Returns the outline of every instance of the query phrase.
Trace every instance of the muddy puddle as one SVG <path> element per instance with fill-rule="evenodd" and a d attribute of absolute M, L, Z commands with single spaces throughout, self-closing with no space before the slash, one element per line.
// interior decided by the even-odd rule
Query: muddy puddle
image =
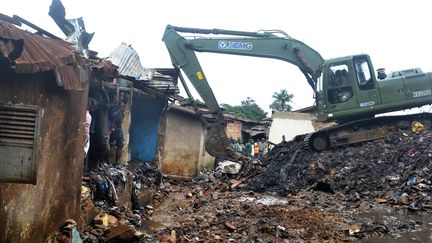
<path fill-rule="evenodd" d="M 190 203 L 190 200 L 186 198 L 185 194 L 178 192 L 170 193 L 168 197 L 164 198 L 161 202 L 153 206 L 154 210 L 152 215 L 152 219 L 143 221 L 142 227 L 140 229 L 145 231 L 149 233 L 155 230 L 160 230 L 166 228 L 175 226 L 176 218 L 177 216 L 176 211 L 180 210 L 187 207 Z"/>
<path fill-rule="evenodd" d="M 370 211 L 359 213 L 358 216 L 372 222 L 382 222 L 388 227 L 390 232 L 383 236 L 373 236 L 366 239 L 359 240 L 359 242 L 366 243 L 394 243 L 417 242 L 432 242 L 432 216 L 428 215 L 422 215 L 411 213 L 392 213 L 388 211 L 379 210 L 377 211 Z"/>

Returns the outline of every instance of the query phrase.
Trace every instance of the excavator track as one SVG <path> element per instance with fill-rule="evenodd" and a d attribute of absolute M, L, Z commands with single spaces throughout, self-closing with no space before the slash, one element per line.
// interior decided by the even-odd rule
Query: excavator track
<path fill-rule="evenodd" d="M 405 130 L 410 128 L 412 122 L 417 121 L 423 124 L 432 122 L 432 113 L 418 113 L 418 114 L 395 116 L 385 116 L 353 121 L 327 128 L 321 130 L 311 134 L 306 134 L 304 138 L 308 137 L 307 142 L 310 148 L 319 151 L 330 149 L 346 145 L 376 140 L 377 139 L 385 138 L 389 133 L 391 131 L 395 129 L 401 129 Z"/>

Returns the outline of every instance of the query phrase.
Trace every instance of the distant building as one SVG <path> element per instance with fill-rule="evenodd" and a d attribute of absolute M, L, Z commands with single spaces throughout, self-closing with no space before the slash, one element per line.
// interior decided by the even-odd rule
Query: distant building
<path fill-rule="evenodd" d="M 282 142 L 282 138 L 284 135 L 286 142 L 292 139 L 298 135 L 308 133 L 316 131 L 315 130 L 312 124 L 311 116 L 309 114 L 292 112 L 274 112 L 272 115 L 272 121 L 269 132 L 269 141 L 275 144 Z"/>
<path fill-rule="evenodd" d="M 273 112 L 272 117 L 272 123 L 270 127 L 269 136 L 269 141 L 276 144 L 282 142 L 282 136 L 285 136 L 286 141 L 292 140 L 295 136 L 316 131 L 326 127 L 332 126 L 336 123 L 332 122 L 319 122 L 316 116 L 317 110 L 316 106 L 311 106 L 304 108 L 300 109 L 290 112 Z"/>

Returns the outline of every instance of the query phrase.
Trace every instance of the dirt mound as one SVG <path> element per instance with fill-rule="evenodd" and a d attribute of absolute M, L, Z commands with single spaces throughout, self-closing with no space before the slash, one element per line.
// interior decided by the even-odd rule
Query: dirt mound
<path fill-rule="evenodd" d="M 428 124 L 427 129 L 417 134 L 408 129 L 392 131 L 387 138 L 346 147 L 320 152 L 302 149 L 302 144 L 294 142 L 288 142 L 277 145 L 262 162 L 267 165 L 265 171 L 250 181 L 247 188 L 257 191 L 272 191 L 284 195 L 297 192 L 302 189 L 310 189 L 321 190 L 332 193 L 342 193 L 349 200 L 358 200 L 362 198 L 373 198 L 382 202 L 396 203 L 403 205 L 409 205 L 414 210 L 430 207 L 431 177 L 430 172 L 432 164 L 432 132 Z"/>

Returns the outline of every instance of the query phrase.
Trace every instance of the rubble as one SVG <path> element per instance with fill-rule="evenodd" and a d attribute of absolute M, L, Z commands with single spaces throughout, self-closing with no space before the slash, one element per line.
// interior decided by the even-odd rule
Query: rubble
<path fill-rule="evenodd" d="M 348 224 L 345 219 L 337 217 L 335 212 L 328 211 L 324 212 L 303 207 L 303 197 L 295 200 L 277 200 L 272 197 L 251 192 L 239 191 L 214 192 L 214 187 L 209 183 L 193 184 L 175 181 L 171 183 L 169 196 L 158 205 L 153 216 L 154 221 L 160 220 L 164 226 L 155 229 L 155 237 L 160 240 L 166 239 L 172 231 L 176 232 L 177 242 L 199 241 L 208 242 L 220 241 L 225 242 L 253 242 L 257 241 L 268 242 L 274 242 L 285 239 L 296 240 L 295 242 L 326 238 L 330 239 L 349 240 L 354 238 L 345 233 Z M 194 187 L 193 199 L 184 196 Z M 173 217 L 173 221 L 166 218 L 166 212 Z M 314 226 L 310 227 L 313 221 Z M 310 192 L 307 197 L 311 196 Z"/>
<path fill-rule="evenodd" d="M 151 242 L 151 236 L 143 233 L 140 230 L 146 220 L 150 219 L 153 212 L 153 207 L 148 204 L 157 202 L 164 194 L 162 173 L 151 164 L 139 162 L 130 162 L 127 167 L 104 165 L 96 172 L 91 172 L 84 175 L 81 193 L 81 220 L 79 229 L 76 229 L 76 223 L 65 222 L 69 227 L 62 226 L 56 237 L 58 242 L 71 242 L 73 236 L 78 234 L 81 242 L 145 242 Z"/>
<path fill-rule="evenodd" d="M 276 192 L 280 195 L 286 195 L 295 194 L 303 189 L 342 193 L 346 200 L 353 202 L 360 200 L 375 200 L 381 203 L 385 203 L 404 206 L 411 210 L 428 210 L 431 204 L 431 179 L 430 170 L 432 163 L 432 133 L 430 129 L 430 123 L 426 124 L 429 129 L 422 131 L 424 126 L 417 122 L 411 130 L 394 130 L 387 138 L 346 147 L 320 152 L 309 150 L 304 150 L 301 143 L 291 141 L 277 145 L 262 162 L 267 166 L 265 171 L 251 180 L 247 188 L 256 191 L 271 191 Z"/>
<path fill-rule="evenodd" d="M 304 144 L 291 141 L 279 144 L 264 158 L 237 162 L 222 162 L 215 171 L 202 170 L 194 180 L 184 181 L 164 178 L 160 172 L 148 163 L 132 163 L 126 168 L 106 166 L 97 172 L 84 177 L 82 192 L 83 227 L 79 228 L 84 242 L 216 242 L 312 242 L 316 241 L 333 242 L 349 242 L 367 238 L 383 238 L 394 239 L 408 233 L 408 239 L 425 239 L 421 232 L 428 232 L 430 221 L 420 216 L 430 214 L 432 206 L 430 195 L 431 178 L 429 171 L 432 152 L 430 124 L 422 122 L 404 130 L 394 130 L 387 138 L 357 145 L 320 152 L 305 150 Z"/>

